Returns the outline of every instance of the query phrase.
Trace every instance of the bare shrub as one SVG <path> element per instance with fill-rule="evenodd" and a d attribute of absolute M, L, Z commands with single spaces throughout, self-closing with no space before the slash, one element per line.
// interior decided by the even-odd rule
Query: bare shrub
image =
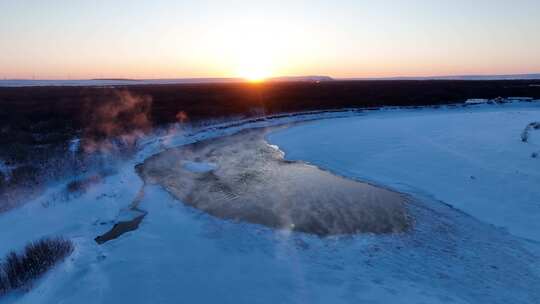
<path fill-rule="evenodd" d="M 27 245 L 22 253 L 11 252 L 5 257 L 3 262 L 0 266 L 0 294 L 3 294 L 11 290 L 23 287 L 38 278 L 55 265 L 73 252 L 74 246 L 71 241 L 61 238 L 45 238 Z"/>
<path fill-rule="evenodd" d="M 530 122 L 522 132 L 521 134 L 521 138 L 522 142 L 528 142 L 529 134 L 530 131 L 534 129 L 535 130 L 536 130 L 540 129 L 540 122 Z"/>
<path fill-rule="evenodd" d="M 528 128 L 526 128 L 522 131 L 521 136 L 521 141 L 525 143 L 528 142 Z"/>

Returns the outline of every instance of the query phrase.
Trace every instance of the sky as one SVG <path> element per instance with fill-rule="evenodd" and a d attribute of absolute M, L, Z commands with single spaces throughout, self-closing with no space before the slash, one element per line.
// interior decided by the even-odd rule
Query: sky
<path fill-rule="evenodd" d="M 262 78 L 274 76 L 326 75 L 338 78 L 363 77 L 426 76 L 480 74 L 540 73 L 540 0 L 393 0 L 333 0 L 246 1 L 162 0 L 147 1 L 125 0 L 0 0 L 0 78 L 71 79 L 106 78 L 162 78 L 229 77 Z"/>

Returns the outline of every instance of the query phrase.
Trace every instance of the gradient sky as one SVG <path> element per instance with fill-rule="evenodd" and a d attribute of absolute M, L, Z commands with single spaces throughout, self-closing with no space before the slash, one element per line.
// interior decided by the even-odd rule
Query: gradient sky
<path fill-rule="evenodd" d="M 155 78 L 215 77 L 298 75 L 329 75 L 335 77 L 365 77 L 534 73 L 540 72 L 540 0 L 405 0 L 401 1 L 367 0 L 244 1 L 158 0 L 151 1 L 59 0 L 0 0 L 0 78 L 75 79 L 105 77 Z"/>

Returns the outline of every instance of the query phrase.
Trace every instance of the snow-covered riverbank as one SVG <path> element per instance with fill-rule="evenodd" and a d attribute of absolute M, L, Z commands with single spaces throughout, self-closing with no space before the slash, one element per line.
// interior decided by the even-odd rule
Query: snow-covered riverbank
<path fill-rule="evenodd" d="M 520 134 L 527 123 L 540 117 L 540 104 L 523 104 L 485 105 L 461 108 L 385 110 L 364 112 L 339 112 L 307 117 L 297 116 L 268 121 L 262 120 L 230 128 L 215 128 L 190 136 L 180 130 L 158 138 L 148 137 L 136 157 L 119 165 L 115 174 L 107 176 L 76 197 L 64 197 L 65 184 L 59 183 L 35 201 L 0 215 L 0 256 L 23 247 L 26 243 L 44 236 L 62 235 L 73 240 L 76 246 L 75 253 L 65 262 L 36 282 L 30 291 L 19 291 L 0 299 L 0 303 L 169 303 L 185 302 L 212 303 L 356 303 L 369 301 L 373 303 L 539 303 L 540 273 L 538 235 L 530 231 L 538 227 L 538 189 L 540 161 L 530 157 L 537 134 L 531 133 L 532 143 L 521 143 Z M 298 121 L 302 119 L 329 118 L 299 125 L 270 135 L 268 139 L 286 152 L 286 158 L 308 161 L 330 171 L 353 178 L 368 180 L 412 195 L 421 201 L 411 207 L 417 221 L 411 233 L 385 236 L 366 234 L 348 237 L 319 238 L 312 236 L 215 218 L 180 203 L 157 186 L 147 186 L 138 206 L 148 213 L 138 229 L 102 245 L 95 243 L 94 238 L 109 230 L 116 221 L 125 217 L 142 184 L 134 169 L 136 164 L 166 148 L 235 132 L 239 129 Z"/>

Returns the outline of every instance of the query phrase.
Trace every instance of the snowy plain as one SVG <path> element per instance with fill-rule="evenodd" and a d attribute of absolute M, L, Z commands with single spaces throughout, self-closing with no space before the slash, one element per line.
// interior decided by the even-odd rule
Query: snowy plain
<path fill-rule="evenodd" d="M 62 196 L 66 182 L 52 185 L 44 195 L 21 207 L 0 215 L 0 256 L 23 247 L 28 242 L 45 236 L 62 235 L 75 241 L 76 249 L 73 255 L 34 284 L 30 290 L 14 292 L 0 299 L 2 303 L 320 303 L 540 303 L 540 220 L 540 161 L 531 157 L 531 153 L 540 149 L 540 134 L 531 133 L 531 143 L 522 143 L 519 135 L 528 122 L 540 120 L 540 103 L 528 103 L 433 109 L 395 109 L 365 112 L 350 111 L 283 118 L 221 129 L 213 128 L 189 136 L 182 129 L 164 136 L 146 138 L 134 159 L 117 164 L 116 172 L 77 197 Z M 410 195 L 414 201 L 410 207 L 416 222 L 414 231 L 399 235 L 362 235 L 324 238 L 218 219 L 179 203 L 158 186 L 148 186 L 139 207 L 149 212 L 139 228 L 103 245 L 97 245 L 93 239 L 109 229 L 115 221 L 124 216 L 142 185 L 133 165 L 164 149 L 208 138 L 231 134 L 241 129 L 295 122 L 314 118 L 321 119 L 295 125 L 268 135 L 268 141 L 284 151 L 287 159 L 305 161 L 337 174 L 374 183 Z"/>
<path fill-rule="evenodd" d="M 540 121 L 540 110 L 539 106 L 499 105 L 444 111 L 426 111 L 395 113 L 383 112 L 365 117 L 329 120 L 282 130 L 269 136 L 269 140 L 280 147 L 286 154 L 286 158 L 293 160 L 302 160 L 345 176 L 365 180 L 384 185 L 405 193 L 430 196 L 453 206 L 481 220 L 508 229 L 512 234 L 540 242 L 540 161 L 530 156 L 540 150 L 540 132 L 531 132 L 531 139 L 527 144 L 521 141 L 521 133 L 530 122 Z"/>

